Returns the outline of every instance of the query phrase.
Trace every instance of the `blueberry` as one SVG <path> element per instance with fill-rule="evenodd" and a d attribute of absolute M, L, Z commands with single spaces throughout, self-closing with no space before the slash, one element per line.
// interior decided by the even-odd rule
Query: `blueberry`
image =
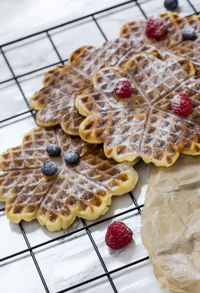
<path fill-rule="evenodd" d="M 48 161 L 44 162 L 41 168 L 42 173 L 46 176 L 53 176 L 55 173 L 56 175 L 56 173 L 58 169 L 56 163 L 52 161 Z"/>
<path fill-rule="evenodd" d="M 165 8 L 168 10 L 175 10 L 178 6 L 178 0 L 165 0 L 164 3 Z"/>
<path fill-rule="evenodd" d="M 67 150 L 65 154 L 64 153 L 64 158 L 66 162 L 66 163 L 71 164 L 77 163 L 79 160 L 80 156 L 78 151 L 74 150 Z"/>
<path fill-rule="evenodd" d="M 46 150 L 49 156 L 59 156 L 61 154 L 61 150 L 59 146 L 55 144 L 48 144 L 46 148 Z"/>
<path fill-rule="evenodd" d="M 193 27 L 188 24 L 186 24 L 182 30 L 182 36 L 184 40 L 195 40 L 197 36 L 196 33 L 196 32 Z"/>

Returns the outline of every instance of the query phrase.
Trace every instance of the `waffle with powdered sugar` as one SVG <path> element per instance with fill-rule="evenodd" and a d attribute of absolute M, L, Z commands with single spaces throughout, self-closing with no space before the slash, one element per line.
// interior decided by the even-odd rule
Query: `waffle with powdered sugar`
<path fill-rule="evenodd" d="M 0 170 L 2 170 L 0 177 L 0 201 L 6 201 L 6 215 L 12 222 L 19 223 L 21 220 L 30 221 L 37 218 L 41 225 L 46 225 L 49 230 L 53 231 L 67 228 L 74 221 L 77 216 L 90 220 L 95 219 L 107 211 L 111 202 L 112 195 L 121 195 L 133 189 L 137 181 L 137 174 L 130 163 L 124 163 L 120 164 L 112 160 L 105 157 L 103 150 L 100 146 L 91 145 L 82 141 L 79 137 L 72 137 L 68 134 L 64 133 L 62 129 L 52 129 L 46 130 L 42 128 L 35 128 L 26 135 L 24 137 L 22 145 L 9 149 L 0 156 Z M 41 170 L 42 164 L 47 161 L 52 161 L 56 163 L 58 170 L 56 174 L 48 180 L 43 174 Z M 78 151 L 80 158 L 79 162 L 71 165 L 67 164 L 64 158 L 64 154 L 68 149 Z M 47 145 L 53 143 L 61 147 L 61 155 L 56 157 L 49 156 L 46 150 Z"/>
<path fill-rule="evenodd" d="M 168 57 L 163 60 L 158 51 L 154 50 L 153 54 L 138 54 L 129 60 L 124 70 L 118 68 L 110 67 L 105 68 L 97 72 L 93 78 L 94 89 L 88 90 L 76 98 L 76 106 L 81 115 L 88 116 L 80 125 L 80 132 L 81 138 L 90 143 L 103 143 L 105 153 L 108 158 L 114 158 L 117 162 L 128 161 L 133 161 L 140 157 L 147 163 L 152 162 L 158 166 L 170 166 L 175 162 L 180 153 L 191 154 L 195 155 L 200 153 L 200 118 L 199 114 L 200 106 L 200 97 L 199 92 L 200 80 L 198 77 L 194 77 L 195 71 L 194 67 L 188 59 L 177 57 Z M 178 92 L 183 92 L 189 95 L 193 102 L 193 110 L 191 114 L 183 117 L 174 113 L 171 108 L 171 100 Z M 115 82 L 123 77 L 130 81 L 132 88 L 132 97 L 123 99 L 118 98 L 113 91 Z"/>

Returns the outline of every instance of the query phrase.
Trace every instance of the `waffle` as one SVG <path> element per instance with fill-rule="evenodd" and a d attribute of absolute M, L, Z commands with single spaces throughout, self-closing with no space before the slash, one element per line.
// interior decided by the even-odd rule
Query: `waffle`
<path fill-rule="evenodd" d="M 181 153 L 196 155 L 200 153 L 200 118 L 199 114 L 200 98 L 199 92 L 200 86 L 200 79 L 193 76 L 195 72 L 194 66 L 187 59 L 181 58 L 169 58 L 164 61 L 158 57 L 154 56 L 156 52 L 154 50 L 154 55 L 146 54 L 139 54 L 130 59 L 126 66 L 125 71 L 118 68 L 105 68 L 97 72 L 94 76 L 93 80 L 95 89 L 88 90 L 76 98 L 76 106 L 81 115 L 88 116 L 81 124 L 79 131 L 82 139 L 88 142 L 97 144 L 103 142 L 105 154 L 108 158 L 112 158 L 119 162 L 126 161 L 132 161 L 140 157 L 147 163 L 152 162 L 158 166 L 169 166 L 173 164 Z M 185 117 L 174 114 L 171 109 L 171 99 L 179 92 L 184 92 L 190 96 L 193 101 L 193 110 L 191 114 Z M 117 98 L 113 93 L 113 84 L 120 78 L 126 78 L 131 82 L 133 94 L 130 98 L 124 99 Z"/>
<path fill-rule="evenodd" d="M 132 42 L 122 38 L 111 41 L 105 42 L 102 47 L 98 48 L 87 46 L 82 47 L 73 52 L 69 59 L 68 65 L 58 66 L 46 73 L 43 80 L 44 87 L 31 98 L 30 105 L 34 110 L 38 111 L 36 117 L 38 125 L 45 127 L 52 127 L 60 124 L 63 130 L 70 135 L 79 135 L 79 126 L 83 119 L 74 106 L 74 101 L 77 95 L 85 89 L 92 87 L 92 76 L 94 72 L 106 66 L 119 66 L 123 67 L 130 57 L 140 51 L 140 48 L 135 49 L 136 45 L 133 40 Z M 144 46 L 141 50 L 148 52 L 152 52 L 153 48 L 149 46 Z"/>
<path fill-rule="evenodd" d="M 111 202 L 111 195 L 121 195 L 133 189 L 137 181 L 137 174 L 130 163 L 124 163 L 120 164 L 112 160 L 106 158 L 101 147 L 83 142 L 79 137 L 72 137 L 66 134 L 60 129 L 51 129 L 35 128 L 31 132 L 24 136 L 22 145 L 9 149 L 0 156 L 0 168 L 3 172 L 0 175 L 0 201 L 6 201 L 6 215 L 12 222 L 19 223 L 21 220 L 30 221 L 37 219 L 41 225 L 46 225 L 49 230 L 53 231 L 67 228 L 74 221 L 77 216 L 90 220 L 95 219 L 106 212 Z M 58 169 L 58 174 L 51 180 L 46 180 L 41 171 L 41 167 L 44 162 L 50 160 L 56 162 Z M 76 164 L 70 165 L 65 163 L 63 154 L 69 149 L 77 150 L 80 155 L 80 161 Z M 46 151 L 46 146 L 50 143 L 55 143 L 59 145 L 62 151 L 60 157 L 49 157 Z"/>
<path fill-rule="evenodd" d="M 166 57 L 170 54 L 174 54 L 180 56 L 190 58 L 197 67 L 199 67 L 200 53 L 199 37 L 194 41 L 182 41 L 181 30 L 186 23 L 190 23 L 199 33 L 199 21 L 200 17 L 195 15 L 188 18 L 182 18 L 176 13 L 166 12 L 158 15 L 165 20 L 168 26 L 168 32 L 167 36 L 158 41 L 153 39 L 147 38 L 145 34 L 145 21 L 134 21 L 123 26 L 120 33 L 121 37 L 113 41 L 107 41 L 101 47 L 97 48 L 90 46 L 85 46 L 80 48 L 73 52 L 69 59 L 68 65 L 58 66 L 46 74 L 44 78 L 44 88 L 37 92 L 32 98 L 30 104 L 32 108 L 38 111 L 36 118 L 39 125 L 45 127 L 50 127 L 60 124 L 63 130 L 68 134 L 75 135 L 79 135 L 79 126 L 83 119 L 74 107 L 74 101 L 79 93 L 91 86 L 91 77 L 96 71 L 107 66 L 117 66 L 123 68 L 128 60 L 133 56 L 141 52 L 150 52 L 154 51 L 154 47 L 165 50 L 161 54 Z"/>
<path fill-rule="evenodd" d="M 138 20 L 139 21 L 133 21 L 126 24 L 121 28 L 120 32 L 120 36 L 129 40 L 134 40 L 139 46 L 146 45 L 154 46 L 160 49 L 163 49 L 174 54 L 185 58 L 189 58 L 196 66 L 199 70 L 200 66 L 200 15 L 193 15 L 189 17 L 185 18 L 180 17 L 177 13 L 167 11 L 158 15 L 161 18 L 166 22 L 168 29 L 168 33 L 159 40 L 147 37 L 145 33 L 146 22 Z M 197 38 L 193 41 L 187 40 L 183 40 L 181 31 L 186 24 L 190 24 L 195 30 L 197 34 Z"/>
<path fill-rule="evenodd" d="M 44 87 L 39 91 L 31 98 L 30 105 L 32 108 L 38 111 L 36 116 L 37 122 L 40 126 L 46 127 L 50 127 L 55 126 L 60 124 L 65 132 L 72 135 L 78 135 L 78 128 L 82 119 L 82 118 L 78 113 L 74 106 L 74 99 L 77 94 L 81 92 L 89 86 L 91 86 L 91 81 L 84 73 L 69 65 L 62 66 L 58 66 L 53 69 L 46 74 L 44 78 Z"/>
<path fill-rule="evenodd" d="M 103 44 L 102 47 L 97 48 L 89 46 L 85 46 L 78 49 L 72 53 L 69 59 L 69 64 L 73 66 L 86 73 L 90 77 L 98 70 L 107 66 L 114 66 L 123 67 L 130 57 L 141 52 L 142 51 L 147 52 L 151 52 L 154 47 L 146 45 L 141 46 L 137 46 L 137 43 L 133 40 L 127 40 L 124 38 L 119 38 L 112 41 L 108 41 Z"/>

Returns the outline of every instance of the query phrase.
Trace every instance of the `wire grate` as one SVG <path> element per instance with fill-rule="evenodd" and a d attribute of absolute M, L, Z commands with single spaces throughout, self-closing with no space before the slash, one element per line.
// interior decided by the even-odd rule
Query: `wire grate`
<path fill-rule="evenodd" d="M 60 54 L 58 49 L 50 34 L 54 30 L 62 27 L 66 27 L 73 23 L 77 23 L 82 20 L 87 19 L 92 19 L 92 21 L 95 25 L 105 41 L 109 39 L 99 23 L 97 16 L 106 12 L 111 12 L 118 8 L 122 8 L 129 4 L 135 4 L 143 17 L 147 18 L 146 12 L 143 8 L 142 1 L 130 0 L 95 12 L 91 14 L 86 15 L 47 29 L 39 31 L 33 34 L 29 35 L 23 37 L 1 45 L 0 50 L 10 72 L 12 77 L 8 79 L 1 81 L 0 84 L 5 84 L 11 81 L 14 81 L 20 92 L 27 106 L 27 110 L 17 114 L 8 117 L 0 121 L 0 128 L 2 123 L 6 122 L 18 117 L 23 117 L 27 114 L 31 114 L 35 121 L 35 113 L 29 106 L 28 98 L 26 96 L 20 84 L 19 79 L 23 77 L 29 76 L 34 73 L 40 72 L 51 67 L 61 64 L 63 64 L 69 59 L 63 59 Z M 74 234 L 85 231 L 99 260 L 104 272 L 92 278 L 90 278 L 82 282 L 77 283 L 72 286 L 68 287 L 56 292 L 57 293 L 63 293 L 80 287 L 86 284 L 94 282 L 99 279 L 107 278 L 112 288 L 113 292 L 117 293 L 118 291 L 112 278 L 112 274 L 148 260 L 148 256 L 137 259 L 131 262 L 112 270 L 108 270 L 106 265 L 95 241 L 91 233 L 90 229 L 100 224 L 124 215 L 128 215 L 137 212 L 140 216 L 144 204 L 139 205 L 136 199 L 131 192 L 129 194 L 130 198 L 134 205 L 134 207 L 105 218 L 96 221 L 92 223 L 88 224 L 83 220 L 81 220 L 83 226 L 65 234 L 43 242 L 33 246 L 31 246 L 22 224 L 19 224 L 20 230 L 26 244 L 27 248 L 6 256 L 0 259 L 0 265 L 7 260 L 11 260 L 20 255 L 23 255 L 29 252 L 44 288 L 45 292 L 50 292 L 49 288 L 38 263 L 35 256 L 35 250 L 39 248 L 44 247 L 59 240 L 64 239 Z M 58 58 L 58 62 L 55 62 L 18 75 L 16 75 L 7 55 L 5 51 L 6 47 L 13 44 L 19 44 L 23 41 L 43 34 L 45 33 L 55 53 Z M 186 0 L 186 1 L 195 15 L 200 13 L 191 0 Z M 4 208 L 0 208 L 0 212 L 4 212 Z"/>

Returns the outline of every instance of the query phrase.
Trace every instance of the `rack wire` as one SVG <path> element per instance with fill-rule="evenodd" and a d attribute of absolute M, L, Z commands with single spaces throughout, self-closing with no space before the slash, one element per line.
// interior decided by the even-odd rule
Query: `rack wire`
<path fill-rule="evenodd" d="M 37 32 L 11 41 L 0 45 L 0 51 L 7 65 L 12 77 L 8 79 L 1 81 L 0 84 L 5 84 L 12 81 L 16 84 L 29 110 L 11 116 L 4 119 L 0 120 L 0 125 L 5 122 L 13 119 L 17 117 L 24 117 L 27 113 L 31 114 L 35 121 L 35 111 L 30 108 L 28 100 L 18 80 L 23 77 L 28 76 L 34 73 L 43 71 L 44 70 L 57 65 L 64 64 L 69 59 L 63 59 L 60 54 L 50 34 L 54 30 L 62 27 L 66 27 L 73 23 L 77 23 L 82 20 L 87 19 L 92 19 L 105 41 L 109 40 L 108 39 L 97 19 L 98 15 L 106 12 L 115 10 L 117 8 L 122 8 L 129 4 L 133 3 L 137 6 L 144 18 L 148 19 L 140 0 L 130 0 L 125 2 L 97 11 L 55 26 Z M 112 270 L 108 270 L 103 258 L 91 233 L 90 228 L 94 227 L 101 223 L 111 220 L 118 217 L 136 212 L 140 215 L 144 204 L 139 205 L 136 199 L 130 191 L 129 195 L 134 205 L 134 207 L 106 218 L 101 219 L 89 224 L 87 224 L 82 218 L 81 220 L 83 227 L 74 230 L 65 234 L 33 246 L 30 243 L 22 224 L 20 222 L 19 226 L 21 233 L 25 241 L 27 248 L 6 256 L 0 259 L 0 265 L 7 260 L 11 260 L 17 256 L 26 254 L 29 251 L 46 293 L 50 292 L 46 281 L 35 256 L 35 250 L 41 247 L 45 247 L 49 244 L 68 237 L 85 230 L 89 238 L 99 260 L 103 269 L 104 273 L 98 275 L 82 282 L 77 283 L 72 286 L 68 287 L 54 293 L 60 293 L 69 291 L 76 288 L 80 288 L 84 285 L 93 282 L 106 276 L 114 292 L 119 293 L 112 278 L 112 274 L 148 260 L 148 256 L 137 259 L 132 262 L 125 264 L 127 265 L 120 266 Z M 52 46 L 52 48 L 55 52 L 59 61 L 18 75 L 15 74 L 8 57 L 5 52 L 6 47 L 13 44 L 18 44 L 27 39 L 31 40 L 33 37 L 45 34 Z M 195 6 L 191 0 L 186 0 L 193 12 L 192 14 L 199 14 L 200 12 Z M 0 212 L 4 212 L 6 208 L 0 208 Z"/>

